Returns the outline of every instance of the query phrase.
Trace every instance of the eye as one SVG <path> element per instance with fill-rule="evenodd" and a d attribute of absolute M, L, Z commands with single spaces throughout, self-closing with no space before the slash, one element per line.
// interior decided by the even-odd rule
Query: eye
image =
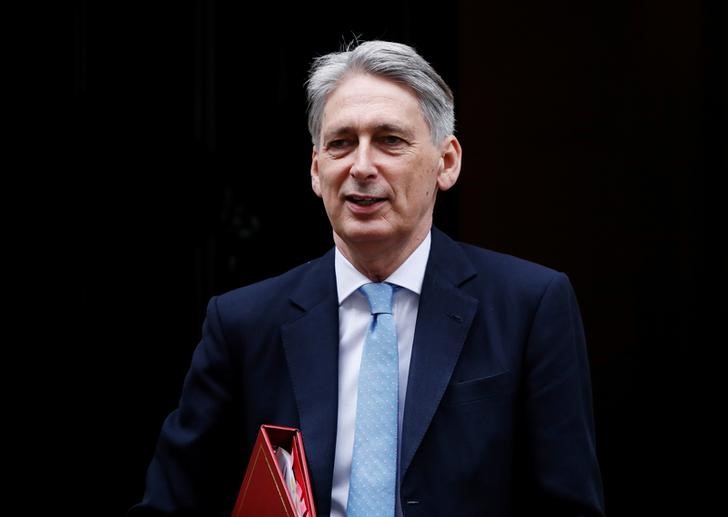
<path fill-rule="evenodd" d="M 327 143 L 327 147 L 330 149 L 334 150 L 338 150 L 346 148 L 351 143 L 349 140 L 345 139 L 337 139 L 331 141 Z"/>
<path fill-rule="evenodd" d="M 400 145 L 404 143 L 403 139 L 397 136 L 393 135 L 385 135 L 380 139 L 385 145 L 390 146 L 396 146 Z"/>

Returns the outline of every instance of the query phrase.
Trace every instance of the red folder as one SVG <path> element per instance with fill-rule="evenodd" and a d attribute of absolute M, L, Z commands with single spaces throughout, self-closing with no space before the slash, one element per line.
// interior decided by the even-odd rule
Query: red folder
<path fill-rule="evenodd" d="M 276 459 L 274 447 L 281 447 L 290 453 L 293 459 L 293 474 L 302 493 L 302 499 L 305 506 L 304 517 L 316 517 L 314 501 L 300 429 L 269 425 L 261 425 L 246 471 L 233 512 L 231 517 L 298 517 L 296 497 L 290 493 Z"/>

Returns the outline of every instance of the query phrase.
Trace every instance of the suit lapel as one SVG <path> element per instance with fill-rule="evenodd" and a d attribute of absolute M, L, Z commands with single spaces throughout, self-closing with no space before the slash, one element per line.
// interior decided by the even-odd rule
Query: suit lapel
<path fill-rule="evenodd" d="M 400 471 L 403 478 L 428 428 L 452 375 L 474 316 L 478 302 L 460 289 L 461 285 L 477 273 L 459 246 L 433 227 L 432 234 L 432 245 L 420 299 L 410 367 L 403 423 L 401 460 Z"/>
<path fill-rule="evenodd" d="M 295 395 L 310 473 L 313 481 L 317 512 L 322 515 L 329 514 L 336 438 L 338 402 L 338 358 L 339 338 L 338 307 L 333 250 L 315 263 L 290 296 L 296 316 L 281 328 L 283 345 Z M 459 286 L 477 274 L 460 247 L 433 227 L 431 250 L 420 299 L 409 375 L 402 434 L 401 473 L 403 477 L 428 428 L 452 375 L 477 307 L 477 300 L 462 291 Z"/>
<path fill-rule="evenodd" d="M 324 515 L 329 514 L 337 424 L 338 388 L 338 356 L 339 340 L 338 305 L 334 267 L 333 252 L 330 252 L 318 261 L 291 295 L 291 303 L 302 316 L 282 326 L 282 340 L 299 414 L 301 427 L 316 503 L 317 513 Z"/>

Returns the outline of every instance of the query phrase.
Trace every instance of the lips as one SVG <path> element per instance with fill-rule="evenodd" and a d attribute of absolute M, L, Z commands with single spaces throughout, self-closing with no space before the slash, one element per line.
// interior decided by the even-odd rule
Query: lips
<path fill-rule="evenodd" d="M 345 197 L 346 201 L 350 202 L 358 206 L 364 207 L 373 205 L 386 200 L 386 198 L 382 197 L 377 197 L 362 195 L 347 195 Z"/>

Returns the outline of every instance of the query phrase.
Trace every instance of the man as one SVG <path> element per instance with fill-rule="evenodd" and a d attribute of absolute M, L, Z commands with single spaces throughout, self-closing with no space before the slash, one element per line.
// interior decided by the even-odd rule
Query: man
<path fill-rule="evenodd" d="M 268 423 L 302 428 L 318 515 L 367 515 L 358 507 L 361 496 L 371 515 L 439 516 L 603 515 L 603 497 L 595 450 L 588 366 L 580 314 L 566 275 L 516 258 L 454 242 L 431 225 L 437 191 L 452 188 L 460 172 L 462 149 L 454 134 L 453 95 L 437 73 L 408 45 L 375 41 L 316 59 L 308 82 L 309 126 L 313 141 L 311 173 L 313 191 L 322 199 L 333 229 L 335 248 L 324 256 L 282 275 L 211 299 L 202 338 L 194 355 L 178 409 L 165 422 L 149 471 L 145 498 L 134 510 L 155 510 L 161 513 L 215 515 L 231 510 L 259 425 Z M 367 351 L 378 320 L 366 286 L 390 286 L 389 334 L 394 340 L 395 382 L 363 387 L 370 377 Z M 361 444 L 371 433 L 359 431 L 371 390 L 394 396 L 394 427 L 385 426 L 374 442 L 392 441 L 394 448 L 379 457 Z M 388 467 L 364 468 L 366 484 L 354 472 L 367 461 L 389 462 Z"/>

